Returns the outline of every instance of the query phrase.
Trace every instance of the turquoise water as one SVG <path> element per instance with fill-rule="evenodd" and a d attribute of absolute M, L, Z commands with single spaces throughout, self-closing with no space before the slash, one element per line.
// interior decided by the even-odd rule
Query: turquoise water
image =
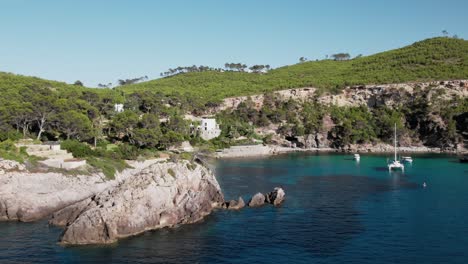
<path fill-rule="evenodd" d="M 246 200 L 257 192 L 267 192 L 280 185 L 286 190 L 287 199 L 281 207 L 246 208 L 240 211 L 217 211 L 200 223 L 152 232 L 126 239 L 112 246 L 60 247 L 55 243 L 62 230 L 47 225 L 46 221 L 35 223 L 0 223 L 0 263 L 87 263 L 91 262 L 134 263 L 269 263 L 273 262 L 300 263 L 468 263 L 468 174 L 468 164 L 459 164 L 454 156 L 414 155 L 414 165 L 407 166 L 405 173 L 389 173 L 386 167 L 386 156 L 362 155 L 359 164 L 352 160 L 351 156 L 327 154 L 293 154 L 267 158 L 223 160 L 216 163 L 216 174 L 227 199 L 235 199 L 240 195 Z M 423 182 L 427 182 L 427 188 L 422 187 Z"/>

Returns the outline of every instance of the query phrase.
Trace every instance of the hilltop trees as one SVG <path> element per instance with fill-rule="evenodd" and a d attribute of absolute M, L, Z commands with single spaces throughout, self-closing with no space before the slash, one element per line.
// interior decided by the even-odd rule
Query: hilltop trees
<path fill-rule="evenodd" d="M 73 85 L 78 86 L 84 86 L 84 85 L 80 80 L 76 80 L 78 81 L 75 81 Z"/>
<path fill-rule="evenodd" d="M 199 65 L 201 66 L 191 65 L 193 66 L 188 66 L 182 67 L 180 66 L 173 69 L 172 68 L 168 69 L 168 71 L 161 73 L 160 76 L 165 77 L 181 74 L 183 73 L 198 72 L 216 71 L 219 72 L 223 70 L 220 68 L 214 68 L 207 66 Z"/>
<path fill-rule="evenodd" d="M 270 67 L 270 65 L 254 65 L 248 69 L 252 70 L 251 71 L 251 72 L 256 73 L 263 73 L 269 71 Z"/>
<path fill-rule="evenodd" d="M 249 68 L 246 64 L 238 63 L 225 63 L 225 65 L 224 65 L 226 70 L 229 71 L 246 72 L 247 68 L 248 69 L 253 73 L 260 73 L 269 71 L 271 67 L 269 66 L 271 65 L 254 65 L 250 67 Z"/>
<path fill-rule="evenodd" d="M 229 71 L 235 71 L 244 72 L 247 68 L 248 66 L 246 64 L 238 63 L 225 63 L 225 69 Z"/>
<path fill-rule="evenodd" d="M 120 79 L 119 78 L 118 83 L 120 86 L 134 84 L 143 81 L 148 80 L 148 78 L 147 76 L 143 76 L 141 77 L 129 79 Z"/>
<path fill-rule="evenodd" d="M 351 57 L 349 53 L 339 53 L 335 54 L 332 54 L 331 57 L 336 61 L 340 61 L 349 60 Z"/>
<path fill-rule="evenodd" d="M 100 88 L 111 88 L 112 87 L 112 83 L 105 84 L 99 83 L 98 86 Z"/>

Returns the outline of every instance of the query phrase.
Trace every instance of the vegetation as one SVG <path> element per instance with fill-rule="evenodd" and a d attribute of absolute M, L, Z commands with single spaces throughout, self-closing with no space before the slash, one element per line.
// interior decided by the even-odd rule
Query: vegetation
<path fill-rule="evenodd" d="M 348 85 L 468 78 L 468 41 L 445 37 L 425 40 L 406 47 L 365 57 L 359 56 L 352 59 L 348 53 L 335 53 L 334 60 L 310 61 L 302 57 L 299 64 L 273 69 L 268 65 L 254 65 L 250 67 L 241 63 L 226 63 L 225 69 L 217 69 L 204 66 L 179 67 L 169 71 L 165 78 L 144 82 L 146 77 L 119 80 L 120 87 L 109 89 L 112 84 L 101 84 L 102 89 L 92 89 L 84 87 L 81 81 L 69 84 L 0 72 L 0 143 L 0 157 L 22 161 L 28 158 L 24 151 L 11 147 L 12 142 L 21 138 L 34 138 L 41 141 L 61 140 L 63 148 L 73 153 L 75 157 L 87 159 L 88 163 L 111 178 L 117 170 L 125 168 L 124 160 L 150 156 L 187 140 L 203 149 L 213 150 L 239 144 L 271 143 L 274 139 L 271 135 L 261 137 L 255 133 L 255 128 L 273 125 L 277 133 L 291 139 L 322 132 L 325 117 L 330 118 L 335 126 L 326 135 L 336 148 L 355 143 L 386 141 L 390 138 L 391 126 L 396 122 L 403 134 L 430 135 L 420 139 L 425 142 L 437 142 L 446 146 L 460 140 L 461 133 L 468 127 L 465 116 L 468 111 L 468 101 L 455 99 L 445 104 L 428 102 L 426 97 L 414 98 L 410 104 L 394 109 L 382 107 L 371 109 L 364 107 L 352 108 L 324 107 L 315 102 L 281 101 L 275 98 L 273 91 L 288 88 L 314 86 L 328 92 L 336 92 Z M 185 114 L 201 115 L 219 104 L 220 100 L 230 96 L 265 93 L 264 107 L 257 110 L 252 100 L 245 101 L 232 111 L 223 111 L 215 114 L 222 131 L 221 136 L 208 142 L 204 141 L 191 131 L 190 122 L 184 119 Z M 119 113 L 113 108 L 116 103 L 123 104 L 125 111 Z M 190 156 L 178 155 L 174 158 L 194 159 Z M 434 120 L 435 115 L 442 120 Z"/>
<path fill-rule="evenodd" d="M 167 171 L 170 176 L 175 177 L 176 175 L 173 169 L 169 168 Z"/>
<path fill-rule="evenodd" d="M 28 156 L 24 148 L 20 149 L 17 148 L 11 140 L 5 140 L 7 141 L 0 142 L 0 158 L 17 161 L 18 162 L 23 163 Z"/>
<path fill-rule="evenodd" d="M 442 101 L 436 98 L 428 102 L 426 93 L 421 93 L 409 103 L 391 108 L 383 105 L 373 108 L 369 108 L 365 106 L 353 107 L 324 106 L 317 103 L 308 101 L 304 102 L 292 100 L 281 101 L 266 93 L 262 109 L 256 110 L 253 103 L 249 100 L 240 104 L 235 110 L 228 110 L 218 113 L 217 118 L 221 122 L 223 131 L 220 137 L 210 142 L 214 147 L 223 148 L 228 146 L 247 142 L 239 142 L 236 138 L 243 137 L 253 139 L 260 139 L 254 132 L 254 127 L 265 127 L 271 125 L 277 127 L 276 132 L 292 142 L 297 141 L 300 136 L 321 134 L 334 148 L 343 148 L 351 144 L 376 143 L 380 142 L 391 143 L 393 136 L 393 127 L 396 123 L 401 141 L 411 141 L 420 142 L 433 147 L 454 147 L 455 144 L 463 142 L 464 137 L 468 137 L 465 132 L 468 125 L 468 98 L 455 98 L 449 101 Z M 332 123 L 330 130 L 324 130 L 324 117 L 329 117 Z M 272 139 L 269 135 L 262 138 L 264 143 L 270 143 Z"/>
<path fill-rule="evenodd" d="M 336 92 L 347 85 L 394 83 L 414 81 L 444 80 L 468 77 L 468 40 L 439 37 L 418 42 L 406 47 L 368 56 L 362 56 L 346 60 L 332 60 L 308 61 L 303 57 L 300 63 L 271 70 L 264 74 L 254 74 L 243 71 L 248 67 L 239 63 L 229 64 L 225 67 L 233 67 L 237 70 L 223 72 L 217 71 L 189 72 L 173 76 L 118 88 L 126 93 L 131 93 L 137 91 L 148 91 L 161 92 L 165 94 L 185 94 L 203 103 L 216 102 L 226 97 L 257 94 L 275 90 L 311 86 L 321 88 L 327 91 Z"/>

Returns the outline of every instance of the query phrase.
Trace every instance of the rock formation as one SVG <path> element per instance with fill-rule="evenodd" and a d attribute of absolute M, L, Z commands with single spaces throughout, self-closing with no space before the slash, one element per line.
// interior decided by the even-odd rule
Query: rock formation
<path fill-rule="evenodd" d="M 250 207 L 255 207 L 262 206 L 265 202 L 265 195 L 264 195 L 261 193 L 257 193 L 249 200 L 248 205 Z"/>
<path fill-rule="evenodd" d="M 273 191 L 269 193 L 265 196 L 267 202 L 274 205 L 274 206 L 278 206 L 284 201 L 285 197 L 285 193 L 283 189 L 279 187 L 275 187 Z"/>
<path fill-rule="evenodd" d="M 0 158 L 0 175 L 2 175 L 10 171 L 23 171 L 25 170 L 25 166 L 15 161 L 9 160 L 5 160 Z"/>
<path fill-rule="evenodd" d="M 250 207 L 258 207 L 264 205 L 266 202 L 275 206 L 279 206 L 285 199 L 285 193 L 283 189 L 279 187 L 275 187 L 273 191 L 266 194 L 265 195 L 261 193 L 260 192 L 256 194 L 249 200 L 248 205 Z"/>
<path fill-rule="evenodd" d="M 237 210 L 241 209 L 245 207 L 245 203 L 242 197 L 239 197 L 237 201 L 235 200 L 231 200 L 223 204 L 223 208 L 231 210 Z"/>
<path fill-rule="evenodd" d="M 143 169 L 156 162 L 160 162 L 161 158 L 142 162 L 130 162 L 131 167 L 115 175 L 115 180 L 110 181 L 106 181 L 104 176 L 100 174 L 90 175 L 66 175 L 59 173 L 36 173 L 28 172 L 24 166 L 17 162 L 9 160 L 0 160 L 0 221 L 21 221 L 26 222 L 38 220 L 48 217 L 53 213 L 65 207 L 83 200 L 103 191 L 136 174 Z"/>
<path fill-rule="evenodd" d="M 23 171 L 8 171 L 4 174 L 0 176 L 0 221 L 21 221 L 25 222 L 38 220 L 46 217 L 66 206 L 73 204 L 107 188 L 111 183 L 105 182 L 98 176 L 67 176 L 57 173 L 31 173 Z M 5 165 L 5 160 L 0 162 Z"/>
<path fill-rule="evenodd" d="M 346 87 L 338 94 L 325 93 L 321 94 L 317 93 L 317 88 L 311 87 L 299 88 L 275 91 L 274 96 L 284 101 L 291 99 L 296 100 L 307 101 L 316 100 L 320 103 L 325 105 L 350 106 L 361 106 L 376 107 L 381 105 L 385 105 L 391 107 L 397 105 L 402 105 L 418 94 L 426 94 L 429 101 L 432 97 L 437 97 L 442 100 L 449 100 L 453 97 L 468 97 L 468 80 L 451 80 L 449 81 L 418 82 L 374 85 L 350 86 Z M 242 102 L 251 99 L 257 110 L 262 108 L 264 101 L 264 94 L 247 96 L 225 98 L 222 103 L 214 112 L 231 108 L 236 108 Z"/>
<path fill-rule="evenodd" d="M 169 162 L 153 164 L 134 176 L 123 181 L 120 185 L 105 191 L 74 205 L 65 208 L 54 215 L 50 223 L 67 227 L 61 239 L 62 244 L 89 244 L 112 243 L 121 238 L 138 234 L 145 231 L 166 227 L 173 227 L 178 225 L 197 222 L 212 211 L 216 207 L 221 206 L 224 201 L 219 185 L 213 174 L 204 167 L 199 165 L 194 166 L 187 166 L 188 160 L 175 163 Z"/>

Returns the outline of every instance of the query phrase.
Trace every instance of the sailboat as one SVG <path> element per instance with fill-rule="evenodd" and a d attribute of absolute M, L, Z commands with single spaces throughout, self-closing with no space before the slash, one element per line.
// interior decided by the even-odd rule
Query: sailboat
<path fill-rule="evenodd" d="M 388 165 L 389 171 L 394 170 L 400 170 L 404 171 L 404 166 L 397 158 L 397 145 L 396 128 L 396 124 L 395 122 L 394 131 L 394 160 L 390 163 Z"/>

